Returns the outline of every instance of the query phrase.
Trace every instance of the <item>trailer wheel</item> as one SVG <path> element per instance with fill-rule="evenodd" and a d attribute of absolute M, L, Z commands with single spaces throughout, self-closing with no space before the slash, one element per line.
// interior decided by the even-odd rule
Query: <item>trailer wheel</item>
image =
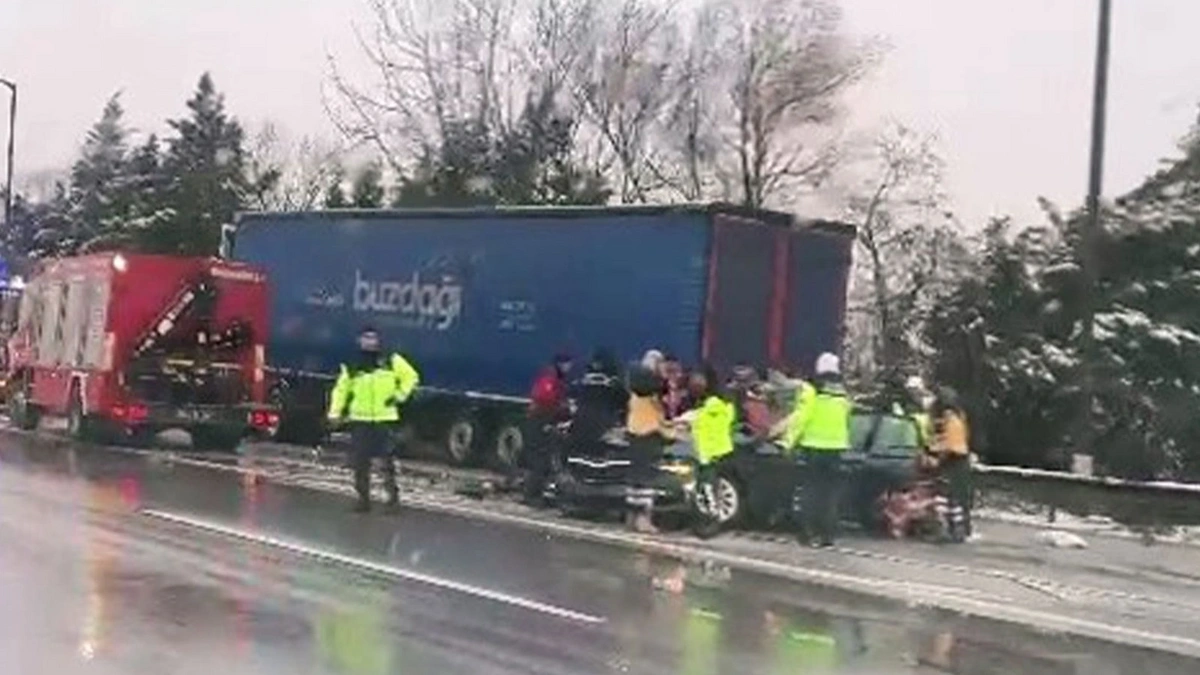
<path fill-rule="evenodd" d="M 23 430 L 29 431 L 37 428 L 41 418 L 41 410 L 30 401 L 29 383 L 24 383 L 11 394 L 9 401 L 9 416 L 14 425 Z"/>
<path fill-rule="evenodd" d="M 518 466 L 524 446 L 523 432 L 519 423 L 503 423 L 496 433 L 494 458 L 502 469 L 511 469 Z"/>
<path fill-rule="evenodd" d="M 476 440 L 478 436 L 477 429 L 477 423 L 473 417 L 464 415 L 458 418 L 447 427 L 444 444 L 447 457 L 451 464 L 458 466 L 465 465 L 473 458 Z"/>

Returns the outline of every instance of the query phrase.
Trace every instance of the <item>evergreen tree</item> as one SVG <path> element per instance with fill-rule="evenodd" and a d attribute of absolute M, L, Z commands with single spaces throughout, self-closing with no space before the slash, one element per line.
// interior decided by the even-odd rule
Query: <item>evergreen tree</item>
<path fill-rule="evenodd" d="M 460 207 L 501 204 L 516 205 L 550 205 L 601 204 L 607 202 L 612 193 L 602 175 L 580 168 L 574 157 L 576 119 L 556 108 L 551 91 L 530 99 L 512 129 L 500 132 L 477 120 L 462 121 L 446 125 L 440 146 L 426 148 L 421 159 L 410 173 L 402 178 L 397 190 L 396 205 L 408 207 L 448 206 Z"/>
<path fill-rule="evenodd" d="M 239 123 L 227 113 L 223 96 L 217 93 L 210 75 L 205 73 L 200 79 L 195 93 L 187 103 L 190 116 L 168 121 L 175 137 L 170 138 L 161 163 L 163 178 L 163 199 L 159 207 L 169 209 L 171 213 L 155 212 L 162 217 L 154 220 L 138 232 L 138 243 L 144 250 L 194 255 L 213 255 L 218 249 L 221 225 L 230 222 L 253 188 L 246 175 L 246 154 L 243 147 L 243 130 Z"/>
<path fill-rule="evenodd" d="M 69 236 L 76 246 L 85 247 L 91 239 L 102 235 L 111 222 L 123 218 L 129 208 L 122 182 L 127 162 L 129 132 L 122 122 L 124 113 L 118 92 L 108 100 L 99 119 L 88 132 L 78 158 L 71 169 L 69 194 L 71 223 Z"/>
<path fill-rule="evenodd" d="M 323 206 L 328 209 L 339 209 L 346 208 L 350 205 L 344 190 L 345 174 L 344 168 L 339 165 L 334 170 L 324 194 L 323 202 Z"/>
<path fill-rule="evenodd" d="M 1095 443 L 1090 449 L 1101 471 L 1130 478 L 1200 477 L 1200 340 L 1200 208 L 1200 146 L 1183 143 L 1185 154 L 1104 211 L 1101 231 L 1094 233 L 1095 285 L 1088 286 L 1081 272 L 1079 251 L 1086 220 L 1082 212 L 1063 218 L 1050 210 L 1051 227 L 1029 228 L 1013 236 L 1004 230 L 991 232 L 982 254 L 979 274 L 962 282 L 944 301 L 930 330 L 930 341 L 939 347 L 938 373 L 942 380 L 978 392 L 975 429 L 982 432 L 988 459 L 1063 468 L 1068 453 L 1076 449 L 1084 409 L 1080 384 L 1086 367 L 1093 373 L 1095 388 L 1091 419 Z M 1084 299 L 1095 308 L 1094 349 L 1086 362 L 1081 349 Z"/>
<path fill-rule="evenodd" d="M 352 187 L 351 201 L 354 208 L 370 209 L 383 207 L 385 200 L 385 191 L 382 180 L 382 170 L 378 162 L 371 162 L 356 175 Z"/>

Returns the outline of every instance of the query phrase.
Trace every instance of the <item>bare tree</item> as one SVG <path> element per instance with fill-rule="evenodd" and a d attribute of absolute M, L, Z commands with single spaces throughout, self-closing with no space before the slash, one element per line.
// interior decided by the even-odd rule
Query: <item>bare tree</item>
<path fill-rule="evenodd" d="M 598 32 L 602 39 L 595 41 L 587 58 L 582 60 L 575 74 L 578 79 L 577 104 L 584 120 L 596 134 L 606 168 L 621 202 L 648 202 L 655 192 L 669 184 L 656 140 L 675 93 L 670 82 L 678 35 L 670 6 L 647 0 L 625 0 L 611 12 L 603 17 Z"/>
<path fill-rule="evenodd" d="M 837 159 L 829 129 L 836 129 L 842 92 L 865 73 L 879 53 L 870 45 L 847 40 L 840 32 L 841 15 L 836 0 L 708 0 L 698 8 L 683 10 L 672 0 L 367 0 L 372 10 L 372 29 L 360 35 L 360 48 L 376 74 L 372 81 L 350 82 L 331 60 L 333 95 L 327 102 L 334 121 L 352 141 L 373 145 L 398 174 L 467 137 L 499 138 L 511 132 L 530 101 L 551 99 L 575 120 L 575 151 L 591 169 L 603 172 L 621 202 L 724 199 L 754 207 L 787 205 L 801 188 L 819 183 Z M 468 144 L 467 154 L 476 154 L 488 144 Z"/>
<path fill-rule="evenodd" d="M 519 32 L 516 0 L 368 0 L 374 22 L 369 31 L 359 33 L 360 48 L 376 74 L 372 81 L 361 83 L 348 80 L 331 56 L 333 94 L 326 102 L 331 118 L 347 138 L 374 146 L 392 168 L 402 172 L 408 161 L 438 147 L 462 124 L 484 129 L 506 129 L 523 96 L 520 75 L 527 62 L 526 55 L 516 48 Z"/>
<path fill-rule="evenodd" d="M 931 302 L 943 283 L 958 272 L 950 266 L 961 257 L 962 245 L 954 230 L 953 216 L 947 209 L 942 183 L 943 163 L 936 149 L 937 139 L 894 122 L 875 139 L 867 166 L 867 178 L 854 186 L 848 201 L 848 218 L 858 227 L 858 253 L 852 286 L 849 334 L 863 370 L 890 377 L 919 354 L 923 323 L 932 309 Z"/>
<path fill-rule="evenodd" d="M 668 84 L 673 95 L 659 139 L 668 160 L 666 172 L 670 178 L 665 182 L 672 195 L 688 201 L 701 201 L 713 191 L 713 183 L 710 168 L 715 162 L 721 149 L 718 132 L 720 95 L 711 85 L 724 66 L 718 45 L 722 27 L 721 13 L 714 3 L 697 8 L 687 28 L 687 36 L 676 53 L 675 67 Z"/>
<path fill-rule="evenodd" d="M 721 149 L 713 168 L 727 195 L 748 206 L 757 207 L 779 202 L 802 187 L 821 183 L 838 156 L 820 136 L 838 119 L 840 95 L 868 71 L 879 53 L 869 44 L 855 44 L 840 34 L 841 12 L 835 0 L 717 0 L 725 38 L 719 41 L 724 68 L 719 77 L 728 98 L 720 104 L 718 133 Z"/>
<path fill-rule="evenodd" d="M 251 197 L 251 206 L 263 210 L 286 211 L 310 210 L 320 206 L 324 192 L 338 174 L 341 154 L 337 146 L 309 136 L 293 139 L 287 137 L 274 124 L 266 123 L 252 138 L 249 149 L 249 161 L 250 183 L 259 187 Z"/>

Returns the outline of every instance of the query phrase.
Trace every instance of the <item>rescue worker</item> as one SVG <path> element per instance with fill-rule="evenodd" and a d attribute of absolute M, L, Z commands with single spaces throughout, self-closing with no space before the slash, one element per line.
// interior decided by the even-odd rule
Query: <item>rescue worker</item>
<path fill-rule="evenodd" d="M 622 425 L 625 419 L 628 402 L 628 396 L 625 386 L 620 379 L 615 360 L 607 350 L 599 349 L 594 353 L 585 373 L 572 392 L 576 407 L 569 434 L 571 446 L 577 451 L 587 454 L 595 453 L 605 434 Z"/>
<path fill-rule="evenodd" d="M 930 414 L 931 398 L 923 379 L 919 376 L 913 375 L 906 380 L 904 388 L 904 399 L 901 405 L 902 414 L 909 416 L 914 422 L 917 428 L 917 435 L 919 446 L 923 449 L 929 448 L 933 437 L 932 418 Z"/>
<path fill-rule="evenodd" d="M 630 482 L 626 499 L 627 510 L 626 519 L 628 528 L 641 533 L 654 533 L 658 530 L 653 524 L 653 511 L 659 464 L 662 459 L 664 447 L 673 436 L 668 426 L 660 397 L 661 381 L 656 371 L 657 364 L 643 361 L 641 367 L 632 369 L 629 376 L 629 396 L 626 429 L 629 458 L 631 462 Z"/>
<path fill-rule="evenodd" d="M 690 389 L 698 405 L 691 413 L 691 432 L 693 447 L 698 465 L 697 478 L 698 489 L 704 490 L 711 504 L 714 497 L 712 490 L 717 463 L 734 450 L 734 431 L 737 415 L 735 405 L 722 397 L 716 373 L 712 367 L 706 366 L 691 375 Z"/>
<path fill-rule="evenodd" d="M 660 367 L 660 376 L 663 382 L 662 400 L 665 414 L 668 420 L 674 420 L 691 408 L 691 401 L 687 385 L 688 377 L 680 361 L 675 356 L 665 355 Z"/>
<path fill-rule="evenodd" d="M 559 354 L 554 357 L 553 362 L 542 371 L 534 382 L 530 397 L 531 401 L 528 411 L 525 436 L 528 440 L 521 457 L 527 471 L 523 483 L 523 495 L 525 503 L 532 506 L 541 506 L 544 501 L 544 491 L 554 467 L 554 454 L 559 448 L 553 426 L 570 419 L 570 404 L 568 396 L 568 378 L 574 362 L 568 354 Z"/>
<path fill-rule="evenodd" d="M 934 405 L 934 423 L 936 432 L 932 449 L 947 485 L 949 535 L 953 541 L 961 543 L 972 536 L 972 526 L 970 512 L 972 497 L 972 483 L 969 442 L 969 428 L 966 415 L 959 402 L 957 392 L 949 387 L 941 387 L 938 392 Z"/>
<path fill-rule="evenodd" d="M 790 418 L 784 441 L 785 447 L 799 452 L 798 460 L 803 462 L 804 470 L 797 473 L 796 492 L 802 492 L 801 499 L 794 496 L 793 504 L 802 504 L 802 539 L 815 546 L 828 547 L 833 545 L 838 525 L 838 507 L 842 455 L 850 446 L 850 420 L 852 405 L 842 381 L 838 356 L 823 352 L 816 361 L 813 384 L 802 386 L 796 400 L 796 409 Z"/>
<path fill-rule="evenodd" d="M 400 421 L 399 406 L 411 396 L 419 384 L 419 373 L 400 353 L 393 353 L 388 359 L 383 356 L 379 335 L 374 329 L 365 328 L 358 337 L 359 355 L 355 363 L 342 365 L 331 394 L 328 415 L 329 421 L 349 423 L 354 484 L 358 499 L 353 510 L 365 513 L 371 509 L 370 488 L 370 475 L 372 459 L 379 456 L 383 461 L 384 481 L 388 508 L 398 507 L 398 489 L 395 463 L 391 445 L 391 433 Z"/>

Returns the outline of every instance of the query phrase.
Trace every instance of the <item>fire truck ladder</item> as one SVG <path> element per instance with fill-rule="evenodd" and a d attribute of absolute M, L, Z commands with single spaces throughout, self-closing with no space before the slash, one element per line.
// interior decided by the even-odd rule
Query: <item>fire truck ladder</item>
<path fill-rule="evenodd" d="M 198 305 L 204 305 L 204 314 L 208 314 L 215 298 L 215 288 L 206 276 L 185 284 L 166 305 L 151 327 L 139 340 L 133 354 L 135 358 L 143 356 L 156 347 L 175 330 L 183 316 Z"/>

